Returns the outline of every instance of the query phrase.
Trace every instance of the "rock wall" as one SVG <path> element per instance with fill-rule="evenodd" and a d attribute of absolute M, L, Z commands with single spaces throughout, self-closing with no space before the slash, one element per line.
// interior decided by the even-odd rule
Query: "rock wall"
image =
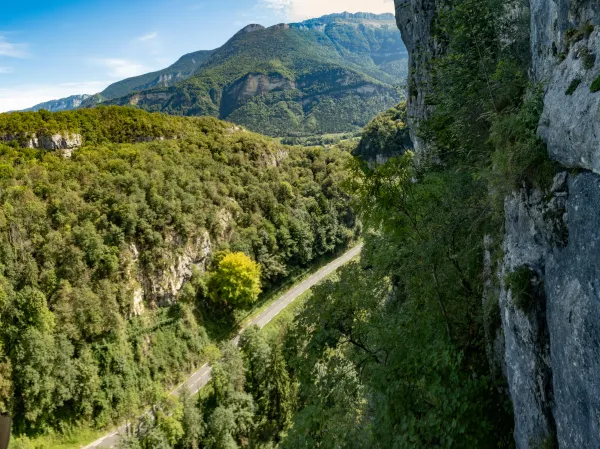
<path fill-rule="evenodd" d="M 542 82 L 546 89 L 545 108 L 540 124 L 539 132 L 548 145 L 549 154 L 565 166 L 581 168 L 600 173 L 600 92 L 591 92 L 591 86 L 600 74 L 600 20 L 600 3 L 593 0 L 531 0 L 532 16 L 532 41 L 533 72 L 536 81 Z"/>
<path fill-rule="evenodd" d="M 268 75 L 256 73 L 249 73 L 224 90 L 221 106 L 221 115 L 226 117 L 253 97 L 263 95 L 275 91 L 282 91 L 296 88 L 295 82 L 286 78 L 282 75 L 278 74 L 270 74 Z"/>
<path fill-rule="evenodd" d="M 600 175 L 600 94 L 591 84 L 600 79 L 600 3 L 596 0 L 529 0 L 531 11 L 532 80 L 544 84 L 544 109 L 539 126 L 539 134 L 545 142 L 550 156 L 565 167 L 578 170 L 558 174 L 549 193 L 523 189 L 505 199 L 504 259 L 499 272 L 502 332 L 504 336 L 503 365 L 515 414 L 515 441 L 518 449 L 548 447 L 585 449 L 600 448 Z M 413 129 L 430 113 L 423 99 L 428 91 L 428 61 L 442 50 L 431 36 L 431 24 L 436 12 L 437 0 L 395 0 L 398 24 L 410 54 L 410 93 L 408 101 L 409 123 Z M 532 293 L 530 304 L 522 303 L 508 281 L 510 273 L 527 272 L 526 280 Z M 425 151 L 425 143 L 413 137 L 418 151 Z"/>
<path fill-rule="evenodd" d="M 596 60 L 600 45 L 600 39 L 597 26 L 600 21 L 600 4 L 592 0 L 531 0 L 531 18 L 532 78 L 544 85 L 544 108 L 539 127 L 539 134 L 545 142 L 550 156 L 564 166 L 581 169 L 581 173 L 557 178 L 551 199 L 537 192 L 506 200 L 506 227 L 503 275 L 513 272 L 520 265 L 529 265 L 536 271 L 543 286 L 543 299 L 536 305 L 540 311 L 526 315 L 515 310 L 511 289 L 504 287 L 502 308 L 509 384 L 515 409 L 515 438 L 518 448 L 534 448 L 536 444 L 554 439 L 560 448 L 600 448 L 600 353 L 600 292 L 598 288 L 600 265 L 597 248 L 600 241 L 600 177 L 594 173 L 600 173 L 600 94 L 591 92 L 591 85 L 598 76 L 600 67 Z M 531 329 L 540 329 L 545 339 L 531 338 Z"/>
<path fill-rule="evenodd" d="M 136 244 L 131 244 L 129 250 L 130 256 L 125 258 L 129 261 L 125 270 L 130 279 L 130 289 L 132 297 L 131 308 L 133 315 L 142 315 L 145 309 L 145 304 L 156 305 L 166 305 L 175 301 L 185 282 L 189 280 L 195 268 L 204 271 L 211 255 L 213 244 L 208 232 L 204 231 L 194 238 L 187 242 L 181 242 L 175 237 L 170 237 L 166 240 L 173 249 L 173 255 L 170 261 L 165 266 L 158 268 L 147 268 L 140 259 L 140 252 Z"/>
<path fill-rule="evenodd" d="M 429 116 L 430 109 L 426 102 L 426 98 L 429 93 L 430 75 L 430 63 L 431 59 L 442 52 L 442 47 L 432 36 L 431 30 L 438 6 L 442 0 L 395 0 L 396 19 L 409 55 L 408 97 L 407 101 L 408 111 L 408 124 L 411 130 L 411 138 L 418 158 L 424 157 L 426 150 L 426 145 L 418 136 L 416 131 L 420 122 Z"/>
<path fill-rule="evenodd" d="M 15 141 L 23 148 L 37 148 L 52 151 L 57 151 L 65 157 L 71 157 L 73 150 L 81 147 L 82 143 L 82 136 L 79 134 L 38 134 L 26 136 L 18 135 L 8 135 L 0 136 L 0 141 L 8 143 Z"/>

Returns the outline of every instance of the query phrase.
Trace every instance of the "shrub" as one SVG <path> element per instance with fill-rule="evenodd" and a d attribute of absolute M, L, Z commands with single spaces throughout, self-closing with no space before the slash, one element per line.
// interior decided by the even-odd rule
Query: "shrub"
<path fill-rule="evenodd" d="M 517 307 L 517 308 L 526 313 L 527 313 L 534 309 L 536 293 L 534 283 L 537 275 L 533 269 L 526 265 L 524 265 L 505 276 L 505 283 L 512 293 L 513 302 Z"/>
<path fill-rule="evenodd" d="M 577 78 L 572 81 L 564 94 L 569 96 L 573 94 L 582 82 L 581 79 Z"/>
<path fill-rule="evenodd" d="M 511 190 L 521 187 L 524 182 L 543 190 L 550 186 L 556 171 L 556 163 L 549 158 L 544 144 L 538 136 L 536 132 L 543 105 L 542 96 L 537 93 L 527 100 L 519 110 L 507 114 L 499 115 L 492 125 L 490 139 L 496 149 L 493 155 L 492 160 L 497 183 L 495 187 L 501 195 L 508 194 Z"/>
<path fill-rule="evenodd" d="M 594 67 L 596 60 L 596 55 L 594 54 L 586 48 L 581 51 L 580 55 L 582 59 L 582 62 L 583 66 L 586 70 L 590 70 Z"/>
<path fill-rule="evenodd" d="M 598 76 L 593 82 L 590 87 L 590 89 L 591 93 L 595 93 L 599 91 L 600 91 L 600 76 Z"/>

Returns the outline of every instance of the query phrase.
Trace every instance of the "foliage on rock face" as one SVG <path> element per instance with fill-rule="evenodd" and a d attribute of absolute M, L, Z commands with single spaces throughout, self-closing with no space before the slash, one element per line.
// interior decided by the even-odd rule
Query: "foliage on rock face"
<path fill-rule="evenodd" d="M 257 300 L 261 290 L 260 285 L 261 271 L 259 265 L 242 252 L 226 254 L 219 262 L 216 271 L 211 275 L 209 288 L 214 301 L 218 302 L 222 301 L 230 306 L 243 308 L 251 305 Z"/>
<path fill-rule="evenodd" d="M 400 155 L 413 147 L 409 134 L 409 130 L 406 122 L 407 116 L 406 103 L 402 102 L 395 107 L 375 117 L 364 129 L 360 143 L 354 152 L 355 155 L 366 161 L 374 161 L 378 158 L 384 160 L 391 157 Z"/>
<path fill-rule="evenodd" d="M 82 423 L 104 427 L 123 417 L 134 417 L 145 404 L 154 403 L 162 388 L 176 383 L 202 360 L 204 349 L 231 324 L 231 317 L 212 305 L 204 278 L 197 272 L 181 292 L 182 301 L 166 309 L 156 307 L 162 301 L 146 283 L 157 282 L 209 236 L 213 251 L 246 252 L 256 263 L 249 264 L 252 282 L 243 285 L 247 294 L 236 297 L 241 303 L 255 297 L 259 265 L 261 282 L 267 288 L 303 266 L 353 239 L 355 219 L 340 185 L 346 176 L 347 153 L 334 149 L 284 147 L 276 142 L 210 118 L 179 118 L 114 107 L 55 114 L 39 113 L 0 115 L 2 133 L 81 132 L 84 144 L 69 160 L 47 151 L 0 144 L 0 292 L 0 411 L 11 411 L 17 433 L 37 434 Z M 145 313 L 134 318 L 134 291 L 142 284 L 145 288 Z M 141 143 L 120 143 L 141 135 L 178 136 L 174 139 Z"/>

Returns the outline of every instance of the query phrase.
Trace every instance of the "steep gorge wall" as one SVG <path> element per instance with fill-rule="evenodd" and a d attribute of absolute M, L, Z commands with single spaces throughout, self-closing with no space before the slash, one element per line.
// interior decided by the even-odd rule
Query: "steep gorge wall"
<path fill-rule="evenodd" d="M 600 448 L 600 119 L 600 93 L 590 88 L 600 75 L 600 3 L 593 0 L 530 0 L 531 19 L 532 80 L 544 85 L 544 109 L 539 126 L 539 134 L 547 145 L 549 156 L 565 167 L 565 171 L 557 175 L 549 193 L 524 188 L 505 199 L 505 215 L 504 258 L 499 272 L 504 364 L 515 416 L 515 441 L 518 448 L 553 447 L 551 441 L 561 448 Z M 430 34 L 438 0 L 395 0 L 397 20 L 410 55 L 410 71 L 408 113 L 413 135 L 419 122 L 428 117 L 429 109 L 424 100 L 428 92 L 428 61 L 444 50 Z M 533 303 L 527 311 L 517 306 L 515 295 L 504 281 L 509 274 L 522 269 L 529 270 L 529 283 L 536 288 Z M 426 152 L 425 143 L 417 138 L 415 144 L 421 153 Z"/>

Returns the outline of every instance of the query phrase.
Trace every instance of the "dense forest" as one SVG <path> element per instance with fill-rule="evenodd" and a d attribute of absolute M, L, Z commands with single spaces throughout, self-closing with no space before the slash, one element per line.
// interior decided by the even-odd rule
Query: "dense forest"
<path fill-rule="evenodd" d="M 83 425 L 101 428 L 135 415 L 210 356 L 214 344 L 229 337 L 241 312 L 257 301 L 260 291 L 267 291 L 301 269 L 356 238 L 356 224 L 347 195 L 339 187 L 347 175 L 348 153 L 334 149 L 289 147 L 212 118 L 177 118 L 116 107 L 60 113 L 37 112 L 0 115 L 0 133 L 19 137 L 0 148 L 0 412 L 12 414 L 14 434 L 31 437 Z M 47 150 L 22 148 L 22 139 L 46 133 L 81 133 L 83 144 L 69 159 Z"/>

